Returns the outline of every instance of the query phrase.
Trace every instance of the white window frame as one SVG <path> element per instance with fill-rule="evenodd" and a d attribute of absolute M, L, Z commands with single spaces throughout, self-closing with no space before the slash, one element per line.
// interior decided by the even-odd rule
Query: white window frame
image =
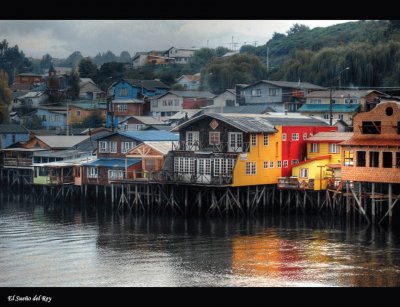
<path fill-rule="evenodd" d="M 117 149 L 117 141 L 109 141 L 109 149 L 110 151 L 108 152 L 112 153 L 116 153 L 118 152 Z"/>
<path fill-rule="evenodd" d="M 319 144 L 317 143 L 311 143 L 310 148 L 310 153 L 319 153 Z"/>
<path fill-rule="evenodd" d="M 269 135 L 268 134 L 264 134 L 264 137 L 263 142 L 264 146 L 269 146 Z"/>
<path fill-rule="evenodd" d="M 124 178 L 123 173 L 123 171 L 121 170 L 108 170 L 108 180 L 122 180 Z"/>
<path fill-rule="evenodd" d="M 256 162 L 246 162 L 246 175 L 256 175 Z"/>
<path fill-rule="evenodd" d="M 309 174 L 308 169 L 309 168 L 300 168 L 299 175 L 300 178 L 308 178 L 308 172 Z"/>
<path fill-rule="evenodd" d="M 87 170 L 87 178 L 92 178 L 97 179 L 98 177 L 98 168 L 96 167 L 88 167 Z"/>
<path fill-rule="evenodd" d="M 228 152 L 242 152 L 243 150 L 243 133 L 241 132 L 229 132 L 228 135 Z"/>
<path fill-rule="evenodd" d="M 278 161 L 277 162 L 277 166 L 278 168 L 282 168 L 282 161 L 280 160 Z"/>
<path fill-rule="evenodd" d="M 108 153 L 109 151 L 109 145 L 108 141 L 99 141 L 99 153 Z"/>
<path fill-rule="evenodd" d="M 251 89 L 251 96 L 254 97 L 261 97 L 261 89 L 257 88 L 255 89 Z"/>
<path fill-rule="evenodd" d="M 307 140 L 307 133 L 303 133 L 303 140 Z"/>
<path fill-rule="evenodd" d="M 136 146 L 136 142 L 121 142 L 121 153 L 126 153 Z"/>
<path fill-rule="evenodd" d="M 187 131 L 186 134 L 186 143 L 188 148 L 192 150 L 199 150 L 199 131 Z"/>
<path fill-rule="evenodd" d="M 265 169 L 269 168 L 269 162 L 268 161 L 264 161 L 263 164 L 263 168 Z"/>
<path fill-rule="evenodd" d="M 287 140 L 287 136 L 286 133 L 282 133 L 282 141 L 286 141 Z"/>
<path fill-rule="evenodd" d="M 299 160 L 298 159 L 294 159 L 291 161 L 292 165 L 293 166 L 299 164 Z"/>
<path fill-rule="evenodd" d="M 220 132 L 218 131 L 210 131 L 209 134 L 209 144 L 212 145 L 220 145 Z"/>
<path fill-rule="evenodd" d="M 299 139 L 299 133 L 292 133 L 292 141 L 298 141 Z"/>
<path fill-rule="evenodd" d="M 328 146 L 328 149 L 329 153 L 340 153 L 340 148 L 338 144 L 334 143 L 330 143 Z"/>
<path fill-rule="evenodd" d="M 270 161 L 269 164 L 269 168 L 274 168 L 274 161 Z"/>
<path fill-rule="evenodd" d="M 288 160 L 284 160 L 283 162 L 283 166 L 284 168 L 288 168 Z"/>
<path fill-rule="evenodd" d="M 255 134 L 251 134 L 251 146 L 257 146 L 257 135 Z"/>

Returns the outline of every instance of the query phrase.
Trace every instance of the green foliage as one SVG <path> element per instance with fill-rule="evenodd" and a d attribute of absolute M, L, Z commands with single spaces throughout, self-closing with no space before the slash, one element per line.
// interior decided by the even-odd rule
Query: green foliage
<path fill-rule="evenodd" d="M 238 54 L 232 56 L 227 59 L 216 59 L 211 63 L 205 66 L 202 72 L 202 88 L 210 91 L 216 94 L 222 93 L 225 89 L 234 88 L 235 85 L 239 83 L 252 83 L 258 80 L 264 79 L 266 76 L 266 68 L 255 55 Z"/>
<path fill-rule="evenodd" d="M 8 80 L 8 76 L 6 72 L 2 69 L 0 69 L 0 124 L 9 122 L 9 111 L 8 109 L 11 102 L 11 99 L 12 93 L 9 87 Z"/>
<path fill-rule="evenodd" d="M 215 51 L 216 56 L 219 57 L 223 56 L 225 54 L 230 51 L 229 49 L 225 47 L 220 46 L 216 48 Z"/>
<path fill-rule="evenodd" d="M 83 58 L 82 54 L 78 51 L 74 51 L 64 62 L 61 63 L 63 64 L 59 66 L 68 67 L 76 67 Z"/>
<path fill-rule="evenodd" d="M 14 80 L 14 75 L 19 73 L 28 72 L 32 70 L 32 64 L 25 56 L 23 52 L 19 50 L 18 45 L 16 45 L 13 47 L 9 47 L 8 43 L 5 38 L 0 44 L 0 69 L 3 69 L 7 73 L 8 77 L 8 84 L 11 85 Z"/>
<path fill-rule="evenodd" d="M 24 122 L 24 127 L 30 130 L 35 129 L 39 129 L 43 128 L 42 123 L 42 119 L 41 121 L 40 117 L 35 114 L 35 115 L 30 116 L 25 119 Z"/>
<path fill-rule="evenodd" d="M 70 91 L 70 98 L 74 100 L 75 99 L 79 96 L 79 85 L 80 79 L 78 71 L 75 69 L 71 71 L 70 75 L 69 73 Z"/>
<path fill-rule="evenodd" d="M 43 73 L 45 69 L 50 69 L 50 68 L 52 65 L 52 59 L 51 55 L 47 54 L 45 55 L 44 55 L 40 61 L 39 66 L 40 73 Z"/>
<path fill-rule="evenodd" d="M 92 78 L 92 80 L 96 79 L 97 78 L 98 70 L 96 64 L 93 63 L 91 59 L 87 57 L 88 58 L 83 58 L 80 62 L 78 68 L 79 66 L 79 76 L 83 78 Z"/>
<path fill-rule="evenodd" d="M 98 128 L 103 126 L 103 121 L 102 116 L 100 111 L 96 110 L 84 119 L 82 123 L 82 127 Z"/>
<path fill-rule="evenodd" d="M 303 24 L 300 24 L 296 23 L 287 31 L 287 35 L 289 36 L 305 32 L 309 31 L 310 29 L 309 27 Z"/>
<path fill-rule="evenodd" d="M 216 50 L 209 48 L 201 48 L 200 50 L 196 51 L 192 57 L 190 59 L 188 65 L 189 65 L 190 73 L 193 74 L 199 72 L 203 66 L 204 66 L 211 62 L 217 56 L 216 51 Z"/>

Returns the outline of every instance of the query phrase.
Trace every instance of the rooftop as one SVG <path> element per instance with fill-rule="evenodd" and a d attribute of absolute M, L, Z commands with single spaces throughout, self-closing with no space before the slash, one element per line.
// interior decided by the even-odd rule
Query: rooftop
<path fill-rule="evenodd" d="M 325 141 L 338 143 L 349 139 L 353 136 L 353 132 L 319 132 L 319 133 L 307 138 L 307 142 L 321 142 Z"/>
<path fill-rule="evenodd" d="M 28 134 L 29 132 L 26 128 L 20 125 L 16 124 L 0 124 L 0 134 Z"/>
<path fill-rule="evenodd" d="M 299 108 L 297 112 L 329 112 L 330 110 L 330 104 L 305 104 Z M 360 104 L 333 104 L 332 107 L 332 111 L 335 112 L 349 113 L 358 112 L 356 111 L 360 108 Z"/>

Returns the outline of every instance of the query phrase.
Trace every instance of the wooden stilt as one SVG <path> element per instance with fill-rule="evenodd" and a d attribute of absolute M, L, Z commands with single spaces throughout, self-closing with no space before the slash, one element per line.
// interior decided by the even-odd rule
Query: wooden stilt
<path fill-rule="evenodd" d="M 371 204 L 371 209 L 372 219 L 372 223 L 375 223 L 375 183 L 372 183 L 371 186 L 371 197 L 372 195 Z"/>
<path fill-rule="evenodd" d="M 388 211 L 389 221 L 389 225 L 391 224 L 392 220 L 392 205 L 393 201 L 392 196 L 393 198 L 392 189 L 392 183 L 389 183 L 388 186 Z"/>

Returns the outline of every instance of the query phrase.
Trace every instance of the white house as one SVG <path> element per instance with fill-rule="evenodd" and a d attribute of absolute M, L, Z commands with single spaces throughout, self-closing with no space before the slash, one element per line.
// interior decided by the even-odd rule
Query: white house
<path fill-rule="evenodd" d="M 200 83 L 201 77 L 200 73 L 196 73 L 198 74 L 190 75 L 183 75 L 178 78 L 176 82 L 176 83 L 180 85 L 186 90 L 198 90 L 200 86 Z"/>
<path fill-rule="evenodd" d="M 138 68 L 143 67 L 147 64 L 148 58 L 148 52 L 137 52 L 133 58 L 132 57 L 132 62 L 133 68 Z"/>
<path fill-rule="evenodd" d="M 214 98 L 214 101 L 213 106 L 216 107 L 226 107 L 237 106 L 236 99 L 236 93 L 235 89 L 228 89 L 226 90 Z"/>
<path fill-rule="evenodd" d="M 166 56 L 170 58 L 174 58 L 176 64 L 184 64 L 188 63 L 190 58 L 194 55 L 195 52 L 199 50 L 199 48 L 180 48 L 172 47 L 166 51 Z"/>

